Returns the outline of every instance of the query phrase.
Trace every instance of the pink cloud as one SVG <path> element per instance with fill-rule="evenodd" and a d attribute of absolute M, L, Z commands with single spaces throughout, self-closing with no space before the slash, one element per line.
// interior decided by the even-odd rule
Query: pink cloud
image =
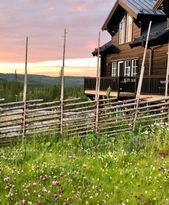
<path fill-rule="evenodd" d="M 62 58 L 63 30 L 66 27 L 68 31 L 67 40 L 66 58 L 74 58 L 91 57 L 91 52 L 97 45 L 98 31 L 106 18 L 113 4 L 112 0 L 96 0 L 83 2 L 79 0 L 64 0 L 60 1 L 52 0 L 17 0 L 13 1 L 9 0 L 0 1 L 0 61 L 21 61 L 24 59 L 25 45 L 25 38 L 27 35 L 30 37 L 29 60 L 35 62 L 35 61 L 54 60 Z M 109 40 L 110 36 L 105 35 L 101 38 L 104 42 Z"/>

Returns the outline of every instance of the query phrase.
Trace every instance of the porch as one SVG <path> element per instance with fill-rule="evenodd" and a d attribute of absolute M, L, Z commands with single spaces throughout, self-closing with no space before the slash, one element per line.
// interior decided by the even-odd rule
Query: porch
<path fill-rule="evenodd" d="M 100 84 L 100 96 L 105 96 L 109 95 L 110 97 L 121 98 L 119 97 L 130 98 L 135 98 L 139 78 L 137 77 L 101 77 Z M 164 96 L 165 90 L 165 76 L 145 76 L 143 80 L 142 91 L 142 98 L 149 98 L 154 97 L 158 99 L 160 96 Z M 94 78 L 88 77 L 90 78 L 85 78 L 84 85 L 85 94 L 89 96 L 95 96 L 96 78 Z"/>

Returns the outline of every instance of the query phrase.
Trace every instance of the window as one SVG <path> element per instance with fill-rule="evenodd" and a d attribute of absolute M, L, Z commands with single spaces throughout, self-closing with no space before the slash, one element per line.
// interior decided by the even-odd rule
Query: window
<path fill-rule="evenodd" d="M 137 75 L 138 61 L 139 60 L 135 59 L 133 61 L 132 59 L 132 64 L 131 73 L 131 77 L 135 77 Z"/>
<path fill-rule="evenodd" d="M 116 77 L 117 75 L 117 62 L 112 62 L 112 77 Z"/>
<path fill-rule="evenodd" d="M 125 62 L 124 73 L 124 77 L 130 77 L 131 69 L 131 61 L 130 60 L 126 60 Z"/>
<path fill-rule="evenodd" d="M 133 25 L 133 21 L 132 17 L 127 14 L 126 19 L 126 42 L 131 42 L 132 41 L 132 37 Z"/>
<path fill-rule="evenodd" d="M 121 44 L 132 41 L 133 25 L 133 21 L 132 17 L 127 14 L 126 14 L 121 21 L 119 25 L 119 44 Z"/>
<path fill-rule="evenodd" d="M 125 43 L 125 26 L 126 16 L 124 16 L 120 23 L 119 28 L 119 44 L 121 44 Z"/>
<path fill-rule="evenodd" d="M 112 63 L 112 77 L 116 77 L 116 76 L 120 77 L 124 77 L 124 78 L 126 77 L 125 81 L 129 80 L 129 81 L 131 80 L 130 77 L 133 78 L 131 77 L 136 77 L 137 73 L 138 65 L 138 59 L 128 59 L 128 60 L 113 62 Z"/>

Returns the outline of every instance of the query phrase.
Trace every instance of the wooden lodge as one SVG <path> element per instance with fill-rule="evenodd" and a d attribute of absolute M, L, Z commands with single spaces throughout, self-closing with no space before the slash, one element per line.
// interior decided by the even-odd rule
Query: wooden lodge
<path fill-rule="evenodd" d="M 168 61 L 168 50 L 169 28 L 168 24 L 169 20 L 169 0 L 160 0 L 156 1 L 152 0 L 116 0 L 116 1 L 101 30 L 106 30 L 111 36 L 111 40 L 100 48 L 93 51 L 93 56 L 97 56 L 99 51 L 100 61 L 100 95 L 105 97 L 107 89 L 112 90 L 110 94 L 112 97 L 125 98 L 132 98 L 136 96 L 136 92 L 141 70 L 148 29 L 150 20 L 152 21 L 151 32 L 148 41 L 148 49 L 147 49 L 144 67 L 145 68 L 141 92 L 142 97 L 160 96 L 165 94 L 166 77 Z M 91 97 L 95 95 L 96 82 L 96 78 L 85 78 L 85 94 Z"/>

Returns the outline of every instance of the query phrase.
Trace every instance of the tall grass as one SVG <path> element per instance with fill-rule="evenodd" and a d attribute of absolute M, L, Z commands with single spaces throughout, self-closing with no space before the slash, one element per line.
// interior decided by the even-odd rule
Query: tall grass
<path fill-rule="evenodd" d="M 141 204 L 154 205 L 156 204 L 169 205 L 169 131 L 167 127 L 156 124 L 150 126 L 146 129 L 140 128 L 137 133 L 120 135 L 112 138 L 101 135 L 89 135 L 83 138 L 77 137 L 60 139 L 55 135 L 47 136 L 38 135 L 10 146 L 0 148 L 0 204 L 4 205 L 9 204 L 36 204 L 40 205 L 45 204 L 89 204 L 94 205 L 101 204 L 118 204 L 124 205 L 127 204 Z"/>

